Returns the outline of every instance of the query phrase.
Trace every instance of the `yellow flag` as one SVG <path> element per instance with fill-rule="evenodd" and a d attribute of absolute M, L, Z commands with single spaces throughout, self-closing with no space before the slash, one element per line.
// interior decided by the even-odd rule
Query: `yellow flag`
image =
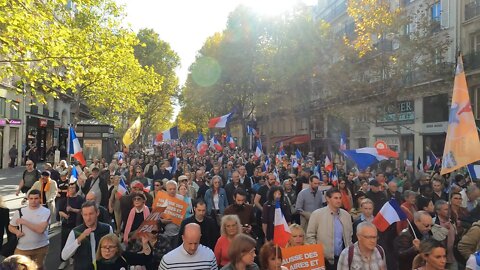
<path fill-rule="evenodd" d="M 453 90 L 452 102 L 449 114 L 449 121 L 443 156 L 441 173 L 442 175 L 453 171 L 476 161 L 480 160 L 480 143 L 474 118 L 470 101 L 462 59 L 460 55 L 457 64 Z"/>
<path fill-rule="evenodd" d="M 141 120 L 139 115 L 136 120 L 133 124 L 126 132 L 123 138 L 123 142 L 127 147 L 135 141 L 138 136 L 139 136 L 141 127 Z"/>

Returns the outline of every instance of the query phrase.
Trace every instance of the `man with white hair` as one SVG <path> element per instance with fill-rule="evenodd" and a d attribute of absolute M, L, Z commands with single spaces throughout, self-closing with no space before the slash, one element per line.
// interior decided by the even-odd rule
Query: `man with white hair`
<path fill-rule="evenodd" d="M 180 226 L 172 222 L 172 220 L 168 218 L 161 218 L 160 220 L 165 226 L 165 230 L 164 234 L 169 237 L 171 238 L 173 246 L 177 246 L 173 243 L 177 241 L 173 239 L 176 239 L 180 229 Z M 177 182 L 173 180 L 169 180 L 165 185 L 166 190 L 168 197 L 172 198 L 176 198 L 180 200 L 183 200 L 183 196 L 179 194 L 177 194 Z"/>
<path fill-rule="evenodd" d="M 183 244 L 168 253 L 164 255 L 159 266 L 158 270 L 169 269 L 183 269 L 187 270 L 190 269 L 201 270 L 203 269 L 214 270 L 218 269 L 216 258 L 212 250 L 200 244 L 201 232 L 200 225 L 193 223 L 185 225 L 185 230 L 182 236 Z"/>
<path fill-rule="evenodd" d="M 357 233 L 356 233 L 358 240 L 355 244 L 345 248 L 340 255 L 338 263 L 338 270 L 360 269 L 381 270 L 386 270 L 387 268 L 385 258 L 385 253 L 382 247 L 377 244 L 378 234 L 377 229 L 374 224 L 367 221 L 364 221 L 359 224 L 357 228 Z"/>

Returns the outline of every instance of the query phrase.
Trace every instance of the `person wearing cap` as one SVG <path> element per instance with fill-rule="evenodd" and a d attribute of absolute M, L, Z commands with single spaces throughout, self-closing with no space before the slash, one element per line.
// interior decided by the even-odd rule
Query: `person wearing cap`
<path fill-rule="evenodd" d="M 58 182 L 60 179 L 60 173 L 56 170 L 53 167 L 51 163 L 45 163 L 44 166 L 44 170 L 49 171 L 50 173 L 50 178 Z"/>
<path fill-rule="evenodd" d="M 178 182 L 179 184 L 184 183 L 186 184 L 188 190 L 188 194 L 190 198 L 196 198 L 196 192 L 195 187 L 191 184 L 194 182 L 188 181 L 189 179 L 187 175 L 182 175 L 178 177 Z M 190 174 L 189 172 L 188 174 Z"/>
<path fill-rule="evenodd" d="M 55 199 L 57 195 L 58 189 L 56 182 L 50 178 L 50 172 L 46 170 L 42 171 L 40 180 L 35 182 L 32 187 L 27 193 L 27 198 L 29 193 L 33 190 L 40 190 L 40 204 L 46 207 L 50 210 L 51 216 L 50 215 L 51 222 L 54 222 L 56 217 L 55 217 L 54 213 L 56 213 L 55 208 Z"/>
<path fill-rule="evenodd" d="M 381 185 L 378 180 L 374 179 L 369 182 L 370 187 L 370 191 L 366 192 L 366 197 L 373 201 L 374 205 L 374 210 L 373 212 L 374 216 L 376 215 L 387 201 L 387 198 L 385 193 L 381 191 Z"/>

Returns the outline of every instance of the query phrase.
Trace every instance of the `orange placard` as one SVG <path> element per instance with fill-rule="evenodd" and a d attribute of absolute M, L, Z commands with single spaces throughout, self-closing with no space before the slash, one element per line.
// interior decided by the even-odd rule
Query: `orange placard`
<path fill-rule="evenodd" d="M 138 237 L 142 237 L 141 236 L 146 234 L 147 233 L 151 233 L 156 228 L 158 232 L 158 228 L 157 225 L 165 209 L 165 207 L 158 207 L 154 209 L 153 209 L 149 216 L 145 219 L 137 230 L 136 233 Z"/>
<path fill-rule="evenodd" d="M 180 226 L 183 219 L 184 219 L 186 212 L 188 206 L 186 202 L 177 198 L 169 196 L 165 191 L 159 191 L 156 196 L 153 205 L 153 209 L 160 207 L 166 207 L 163 213 L 163 218 L 171 219 L 173 223 Z"/>
<path fill-rule="evenodd" d="M 289 269 L 294 269 L 323 270 L 325 269 L 324 257 L 323 246 L 320 244 L 316 244 L 314 245 L 306 245 L 286 248 L 282 248 L 282 255 L 283 259 L 281 264 Z"/>

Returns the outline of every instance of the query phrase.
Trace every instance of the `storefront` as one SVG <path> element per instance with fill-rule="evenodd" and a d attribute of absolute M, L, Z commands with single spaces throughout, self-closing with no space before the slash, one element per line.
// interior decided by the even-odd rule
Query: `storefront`
<path fill-rule="evenodd" d="M 78 123 L 76 130 L 76 134 L 79 139 L 82 146 L 84 156 L 88 164 L 95 158 L 105 158 L 109 162 L 111 161 L 115 152 L 115 148 L 114 127 L 110 125 L 100 124 L 90 124 Z"/>
<path fill-rule="evenodd" d="M 26 135 L 27 150 L 34 145 L 38 148 L 39 157 L 40 161 L 45 161 L 47 157 L 47 153 L 54 145 L 54 121 L 43 118 L 39 118 L 34 116 L 28 116 L 27 119 L 27 137 Z"/>

